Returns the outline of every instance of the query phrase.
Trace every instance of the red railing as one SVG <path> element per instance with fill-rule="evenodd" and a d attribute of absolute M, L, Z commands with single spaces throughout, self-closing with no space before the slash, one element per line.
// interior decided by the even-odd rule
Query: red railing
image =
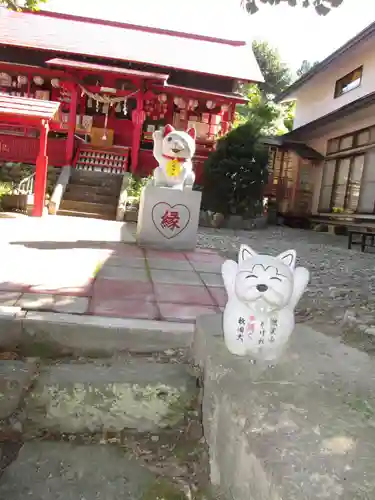
<path fill-rule="evenodd" d="M 4 161 L 26 163 L 35 164 L 37 156 L 39 152 L 39 138 L 20 136 L 0 133 L 0 161 Z M 47 150 L 49 165 L 57 167 L 64 166 L 66 163 L 66 139 L 61 139 L 49 138 Z"/>

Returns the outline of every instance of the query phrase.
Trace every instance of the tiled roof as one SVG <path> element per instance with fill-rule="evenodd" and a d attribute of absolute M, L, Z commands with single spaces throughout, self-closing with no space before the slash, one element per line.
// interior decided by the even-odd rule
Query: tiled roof
<path fill-rule="evenodd" d="M 177 69 L 250 81 L 264 81 L 250 45 L 243 42 L 217 41 L 180 34 L 146 31 L 140 28 L 132 28 L 119 25 L 78 20 L 68 16 L 62 17 L 45 13 L 43 15 L 24 12 L 12 12 L 0 7 L 0 44 L 46 50 L 63 54 L 78 54 L 100 58 L 149 64 L 160 67 Z"/>

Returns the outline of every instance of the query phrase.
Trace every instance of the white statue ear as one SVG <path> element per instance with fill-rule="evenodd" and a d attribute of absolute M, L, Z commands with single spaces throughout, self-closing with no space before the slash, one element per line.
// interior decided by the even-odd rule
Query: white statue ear
<path fill-rule="evenodd" d="M 248 246 L 243 244 L 243 245 L 240 246 L 239 254 L 238 258 L 238 262 L 239 264 L 244 261 L 258 254 Z"/>
<path fill-rule="evenodd" d="M 294 269 L 296 261 L 296 251 L 294 250 L 289 250 L 282 253 L 277 256 L 278 259 L 283 261 L 283 263 L 290 267 L 292 269 Z"/>

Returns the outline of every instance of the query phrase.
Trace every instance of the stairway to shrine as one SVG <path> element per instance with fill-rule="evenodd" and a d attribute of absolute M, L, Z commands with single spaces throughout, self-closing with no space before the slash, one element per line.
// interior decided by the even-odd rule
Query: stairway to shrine
<path fill-rule="evenodd" d="M 0 375 L 2 396 L 0 400 L 0 498 L 15 500 L 65 499 L 148 500 L 209 500 L 208 487 L 208 458 L 203 434 L 200 405 L 201 389 L 199 378 L 190 364 L 186 336 L 191 337 L 193 325 L 158 321 L 134 320 L 117 321 L 112 317 L 110 324 L 104 317 L 80 327 L 79 318 L 72 316 L 72 322 L 62 321 L 60 331 L 56 326 L 39 323 L 34 325 L 39 332 L 46 328 L 56 338 L 56 344 L 41 340 L 19 348 L 9 356 L 0 350 Z M 60 334 L 75 345 L 76 335 L 86 331 L 86 343 L 78 348 L 67 349 L 59 342 Z M 116 343 L 123 343 L 123 336 L 129 340 L 127 350 L 112 350 Z M 89 347 L 93 340 L 97 348 Z"/>
<path fill-rule="evenodd" d="M 122 180 L 122 175 L 104 172 L 90 171 L 73 169 L 72 174 L 61 203 L 58 215 L 85 217 L 109 220 L 115 220 L 118 200 L 120 192 Z"/>

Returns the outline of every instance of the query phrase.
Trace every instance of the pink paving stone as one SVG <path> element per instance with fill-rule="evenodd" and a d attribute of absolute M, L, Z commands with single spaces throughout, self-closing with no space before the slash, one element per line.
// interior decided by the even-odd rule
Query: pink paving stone
<path fill-rule="evenodd" d="M 155 283 L 154 285 L 156 300 L 159 302 L 202 305 L 214 306 L 216 304 L 204 286 L 186 285 L 179 285 Z"/>
<path fill-rule="evenodd" d="M 21 292 L 6 292 L 0 291 L 0 304 L 3 306 L 14 306 L 19 298 L 21 297 Z"/>
<path fill-rule="evenodd" d="M 101 278 L 97 278 L 93 286 L 93 297 L 98 301 L 102 299 L 137 299 L 153 301 L 154 299 L 154 294 L 151 282 L 131 281 L 124 281 Z"/>
<path fill-rule="evenodd" d="M 4 282 L 0 282 L 0 291 L 5 292 L 22 292 L 27 290 L 30 288 L 30 284 L 25 283 L 21 283 L 9 281 L 2 281 Z"/>
<path fill-rule="evenodd" d="M 30 287 L 27 291 L 31 293 L 44 294 L 50 294 L 59 295 L 88 297 L 92 295 L 92 282 L 82 286 L 72 287 L 67 286 L 63 287 L 59 286 L 55 286 L 52 284 L 45 284 L 37 285 Z"/>
<path fill-rule="evenodd" d="M 185 254 L 188 260 L 192 262 L 223 262 L 224 260 L 221 256 L 216 253 L 194 252 L 190 252 Z"/>
<path fill-rule="evenodd" d="M 195 305 L 189 305 L 170 303 L 164 303 L 158 302 L 159 309 L 161 314 L 162 320 L 170 321 L 187 322 L 194 322 L 198 316 L 212 313 L 219 312 L 219 308 L 213 306 Z"/>
<path fill-rule="evenodd" d="M 208 287 L 209 292 L 214 299 L 218 306 L 223 307 L 225 307 L 226 304 L 228 299 L 227 298 L 227 294 L 225 289 L 224 288 L 214 287 Z"/>
<path fill-rule="evenodd" d="M 119 255 L 123 256 L 126 255 L 134 257 L 144 257 L 144 250 L 136 245 L 118 243 L 118 244 L 114 243 L 110 247 L 112 251 L 112 256 Z"/>
<path fill-rule="evenodd" d="M 155 250 L 149 249 L 151 250 L 146 250 L 146 257 L 149 258 L 169 259 L 174 260 L 186 260 L 185 254 L 182 252 L 172 252 Z"/>
<path fill-rule="evenodd" d="M 124 318 L 151 319 L 149 320 L 157 319 L 159 315 L 158 309 L 155 303 L 150 301 L 140 300 L 99 299 L 94 297 L 91 301 L 89 308 L 90 314 L 98 316 L 104 316 Z"/>

